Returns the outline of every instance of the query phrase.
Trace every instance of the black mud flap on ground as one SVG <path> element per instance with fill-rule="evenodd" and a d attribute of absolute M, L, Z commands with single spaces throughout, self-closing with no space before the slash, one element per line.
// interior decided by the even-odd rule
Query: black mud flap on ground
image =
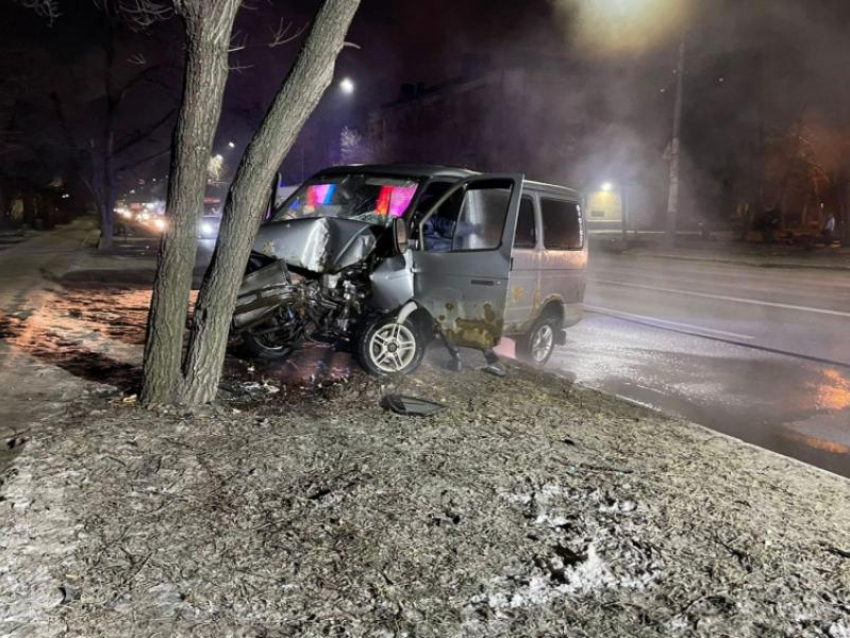
<path fill-rule="evenodd" d="M 447 408 L 444 405 L 423 399 L 395 394 L 388 394 L 383 397 L 381 404 L 384 408 L 398 414 L 408 416 L 431 416 Z"/>

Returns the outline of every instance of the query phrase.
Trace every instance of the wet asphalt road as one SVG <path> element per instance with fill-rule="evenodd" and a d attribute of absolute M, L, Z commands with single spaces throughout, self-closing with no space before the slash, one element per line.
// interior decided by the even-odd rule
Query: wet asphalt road
<path fill-rule="evenodd" d="M 569 343 L 556 353 L 550 366 L 584 383 L 687 418 L 719 431 L 846 476 L 850 476 L 850 272 L 802 269 L 772 269 L 702 262 L 645 258 L 597 253 L 592 256 L 586 299 L 587 313 L 584 321 L 569 331 Z"/>

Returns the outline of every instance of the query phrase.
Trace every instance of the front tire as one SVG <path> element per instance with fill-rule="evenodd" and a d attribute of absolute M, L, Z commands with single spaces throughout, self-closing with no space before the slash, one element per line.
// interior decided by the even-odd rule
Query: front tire
<path fill-rule="evenodd" d="M 418 368 L 424 356 L 425 342 L 416 326 L 408 320 L 401 324 L 397 323 L 394 316 L 381 318 L 369 324 L 362 332 L 357 341 L 357 354 L 362 367 L 369 373 L 375 376 L 385 376 L 395 374 L 410 374 Z"/>
<path fill-rule="evenodd" d="M 246 349 L 251 356 L 270 361 L 279 361 L 288 358 L 303 342 L 303 330 L 296 326 L 290 326 L 288 330 L 282 328 L 279 317 L 274 317 L 269 320 L 242 333 L 242 339 Z"/>
<path fill-rule="evenodd" d="M 560 323 L 554 316 L 542 316 L 534 325 L 532 329 L 528 334 L 523 336 L 517 344 L 517 353 L 520 360 L 537 367 L 544 367 L 555 349 L 557 332 L 560 328 Z"/>

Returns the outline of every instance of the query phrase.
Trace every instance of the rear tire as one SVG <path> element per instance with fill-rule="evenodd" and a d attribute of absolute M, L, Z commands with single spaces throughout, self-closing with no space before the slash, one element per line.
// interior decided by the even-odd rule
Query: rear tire
<path fill-rule="evenodd" d="M 552 315 L 544 316 L 537 320 L 529 333 L 521 337 L 517 344 L 517 355 L 520 360 L 536 367 L 544 367 L 555 349 L 557 331 L 561 329 L 560 321 Z"/>
<path fill-rule="evenodd" d="M 386 376 L 396 374 L 409 374 L 415 371 L 421 363 L 425 350 L 425 342 L 415 324 L 408 320 L 398 325 L 394 316 L 380 318 L 366 326 L 357 339 L 357 355 L 362 367 L 370 374 L 377 376 Z"/>

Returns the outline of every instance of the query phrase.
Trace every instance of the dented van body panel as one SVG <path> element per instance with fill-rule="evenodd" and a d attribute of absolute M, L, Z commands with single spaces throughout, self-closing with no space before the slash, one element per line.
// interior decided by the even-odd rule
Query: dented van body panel
<path fill-rule="evenodd" d="M 515 336 L 528 332 L 542 316 L 557 316 L 561 329 L 580 320 L 588 253 L 578 194 L 565 188 L 528 181 L 520 174 L 483 174 L 441 167 L 360 166 L 329 169 L 315 176 L 282 205 L 283 212 L 259 229 L 249 270 L 239 292 L 232 328 L 238 332 L 256 330 L 259 324 L 267 334 L 272 323 L 289 333 L 336 339 L 353 338 L 380 317 L 396 317 L 401 324 L 414 316 L 418 331 L 441 337 L 451 347 L 493 348 L 504 335 Z M 551 213 L 552 201 L 575 217 L 568 225 L 570 249 L 550 244 L 553 236 L 566 234 Z M 533 234 L 533 241 L 524 236 L 521 247 L 513 244 L 520 233 Z"/>

